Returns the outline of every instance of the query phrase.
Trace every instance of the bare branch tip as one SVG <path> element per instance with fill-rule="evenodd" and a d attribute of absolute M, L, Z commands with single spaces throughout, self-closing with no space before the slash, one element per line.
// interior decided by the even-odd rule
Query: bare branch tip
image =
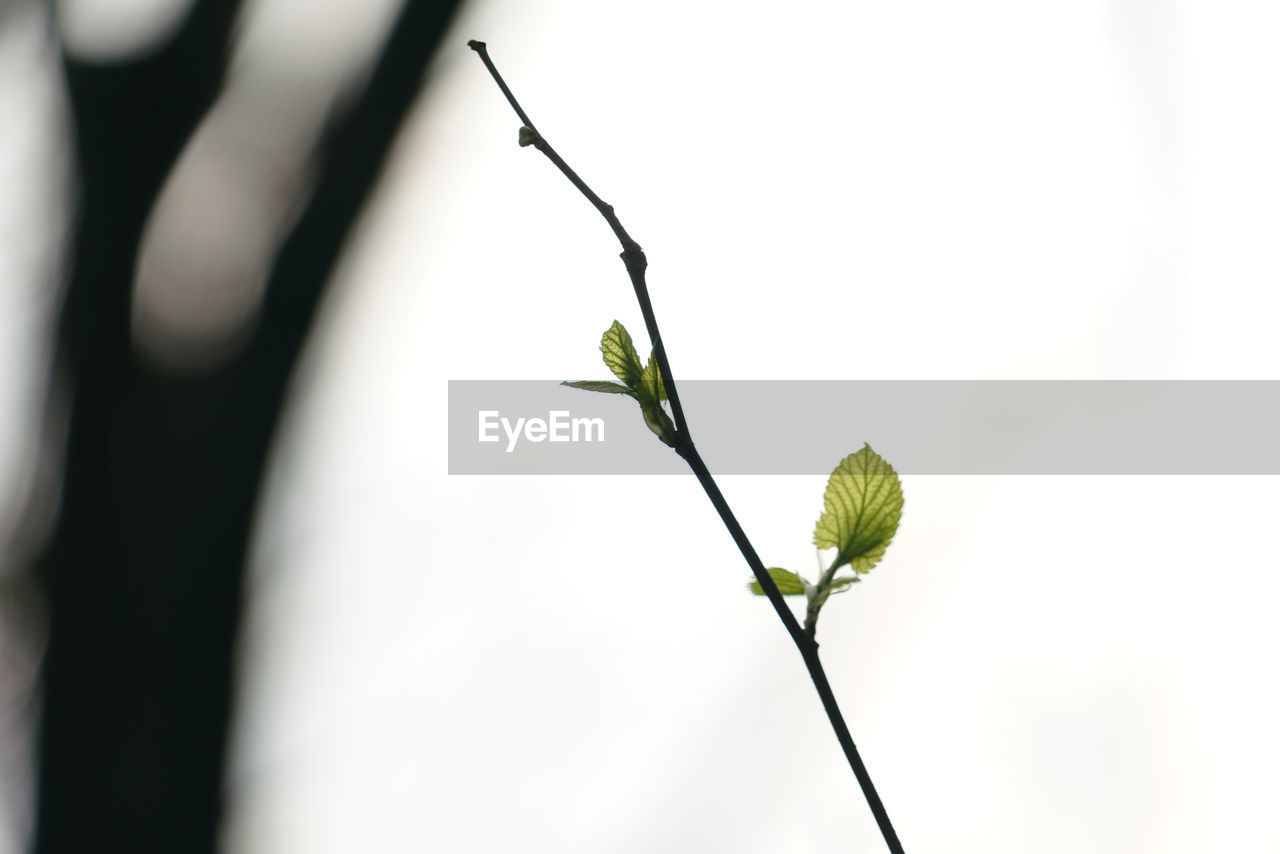
<path fill-rule="evenodd" d="M 485 42 L 473 39 L 467 42 L 468 47 L 478 52 L 482 52 L 487 48 L 487 44 Z"/>

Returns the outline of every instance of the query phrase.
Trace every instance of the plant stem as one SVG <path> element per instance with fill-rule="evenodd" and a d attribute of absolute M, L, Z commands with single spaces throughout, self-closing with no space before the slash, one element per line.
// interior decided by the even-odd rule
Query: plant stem
<path fill-rule="evenodd" d="M 477 53 L 522 122 L 533 133 L 532 145 L 544 154 L 601 213 L 621 243 L 623 250 L 621 254 L 642 312 L 671 407 L 677 431 L 675 449 L 686 461 L 707 495 L 801 654 L 836 735 L 888 846 L 891 854 L 905 854 L 850 734 L 820 660 L 817 641 L 801 627 L 732 511 L 690 437 L 677 389 L 663 345 L 645 280 L 647 261 L 641 247 L 624 229 L 610 205 L 601 199 L 545 140 L 521 107 L 490 59 L 485 42 L 473 40 L 467 43 Z"/>
<path fill-rule="evenodd" d="M 838 740 L 861 788 L 889 849 L 892 854 L 904 854 L 903 849 L 875 787 L 852 738 L 820 660 L 817 641 L 801 627 L 753 547 L 696 449 L 691 446 L 685 458 L 774 607 L 801 654 Z"/>

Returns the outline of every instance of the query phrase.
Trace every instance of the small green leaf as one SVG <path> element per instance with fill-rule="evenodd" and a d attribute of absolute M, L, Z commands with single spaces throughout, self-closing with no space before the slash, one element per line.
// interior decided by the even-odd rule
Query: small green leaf
<path fill-rule="evenodd" d="M 807 582 L 797 574 L 781 568 L 768 568 L 766 571 L 778 587 L 781 594 L 785 596 L 804 595 Z M 752 581 L 747 586 L 754 595 L 765 595 L 763 588 L 758 581 Z"/>
<path fill-rule="evenodd" d="M 814 542 L 819 548 L 839 548 L 828 574 L 846 564 L 859 573 L 867 573 L 880 560 L 896 532 L 901 518 L 903 499 L 900 480 L 891 466 L 868 446 L 841 461 L 830 476 L 824 497 L 824 510 L 815 527 Z"/>
<path fill-rule="evenodd" d="M 667 397 L 665 386 L 662 379 L 661 374 L 652 353 L 641 375 L 640 384 L 641 394 L 649 400 L 666 401 Z"/>
<path fill-rule="evenodd" d="M 561 385 L 579 389 L 603 393 L 626 394 L 634 397 L 635 395 L 632 390 L 622 385 L 616 383 L 605 381 L 567 381 L 561 383 Z"/>
<path fill-rule="evenodd" d="M 647 367 L 642 368 L 633 341 L 623 325 L 615 320 L 603 336 L 600 347 L 605 363 L 623 384 L 598 381 L 577 381 L 561 383 L 566 386 L 597 392 L 629 395 L 639 403 L 646 426 L 668 446 L 677 447 L 676 427 L 662 405 L 667 395 L 652 354 Z"/>
<path fill-rule="evenodd" d="M 522 126 L 519 131 L 519 135 L 518 139 L 520 147 L 526 147 L 536 143 L 538 136 L 537 132 L 533 129 L 527 126 Z"/>
<path fill-rule="evenodd" d="M 652 353 L 635 389 L 635 396 L 641 406 L 646 425 L 668 446 L 675 447 L 675 427 L 671 419 L 662 406 L 661 401 L 666 400 L 666 392 L 656 362 Z"/>
<path fill-rule="evenodd" d="M 605 363 L 618 379 L 629 389 L 636 390 L 639 386 L 643 370 L 630 335 L 622 324 L 615 320 L 612 325 L 603 335 L 600 347 Z"/>

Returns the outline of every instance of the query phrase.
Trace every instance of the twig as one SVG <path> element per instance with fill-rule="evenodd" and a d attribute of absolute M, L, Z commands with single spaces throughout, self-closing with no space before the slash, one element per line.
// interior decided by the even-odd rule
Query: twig
<path fill-rule="evenodd" d="M 601 213 L 623 246 L 621 255 L 637 297 L 671 406 L 677 432 L 675 449 L 686 461 L 706 493 L 801 654 L 836 735 L 892 854 L 905 854 L 850 734 L 818 655 L 818 642 L 802 628 L 754 549 L 692 441 L 679 400 L 677 389 L 663 345 L 645 280 L 647 261 L 641 247 L 624 229 L 611 206 L 601 199 L 545 140 L 521 107 L 490 59 L 485 42 L 473 40 L 467 43 L 479 56 L 525 127 L 529 129 L 530 143 L 545 155 Z"/>

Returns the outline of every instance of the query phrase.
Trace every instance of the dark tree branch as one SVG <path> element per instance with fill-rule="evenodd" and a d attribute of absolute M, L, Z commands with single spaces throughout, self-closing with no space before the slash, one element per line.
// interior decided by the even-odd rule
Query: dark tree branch
<path fill-rule="evenodd" d="M 234 656 L 247 551 L 265 466 L 295 364 L 336 261 L 377 180 L 398 128 L 415 100 L 429 59 L 459 2 L 404 2 L 363 93 L 323 135 L 316 189 L 272 265 L 258 331 L 241 351 L 200 375 L 164 374 L 137 358 L 130 347 L 129 317 L 134 268 L 144 227 L 170 169 L 220 89 L 237 2 L 198 0 L 173 39 L 146 56 L 112 65 L 65 59 L 75 127 L 81 198 L 67 293 L 59 325 L 55 377 L 72 396 L 59 519 L 37 568 L 49 606 L 49 644 L 43 667 L 35 851 L 46 854 L 120 850 L 138 854 L 216 851 L 222 806 L 224 755 L 234 694 Z"/>
<path fill-rule="evenodd" d="M 677 388 L 661 340 L 645 279 L 646 260 L 643 252 L 618 221 L 613 208 L 592 191 L 540 134 L 522 109 L 490 59 L 485 42 L 473 40 L 467 43 L 478 54 L 523 123 L 533 134 L 532 144 L 544 153 L 605 218 L 623 246 L 622 257 L 641 308 L 671 405 L 677 429 L 676 450 L 686 461 L 706 493 L 801 654 L 840 744 L 892 854 L 903 854 L 903 848 L 854 743 L 819 658 L 817 641 L 802 628 L 757 554 L 690 438 L 678 397 Z"/>
<path fill-rule="evenodd" d="M 645 282 L 647 260 L 641 247 L 627 232 L 615 214 L 612 206 L 603 201 L 577 174 L 538 132 L 507 86 L 489 57 L 485 43 L 473 39 L 467 45 L 477 52 L 522 122 L 535 135 L 532 144 L 552 161 L 558 168 L 602 215 L 621 243 L 623 250 L 621 256 L 633 285 L 646 325 L 671 406 L 677 433 L 676 451 L 683 456 L 693 446 L 688 434 L 688 428 L 653 311 Z"/>

